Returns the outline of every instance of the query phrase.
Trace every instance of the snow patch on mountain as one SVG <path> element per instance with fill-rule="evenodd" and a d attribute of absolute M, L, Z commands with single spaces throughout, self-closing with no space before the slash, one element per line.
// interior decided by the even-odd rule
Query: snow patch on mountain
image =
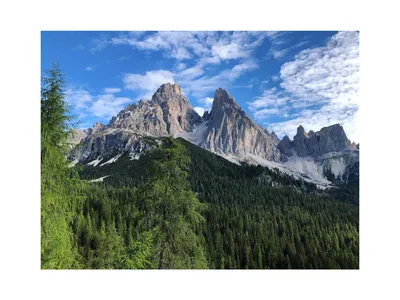
<path fill-rule="evenodd" d="M 133 153 L 133 152 L 129 154 L 130 160 L 139 160 L 141 154 L 139 153 Z"/>
<path fill-rule="evenodd" d="M 291 156 L 284 164 L 285 167 L 293 171 L 298 172 L 305 175 L 314 181 L 324 184 L 331 184 L 323 175 L 323 169 L 314 161 L 312 157 L 305 157 Z"/>
<path fill-rule="evenodd" d="M 74 159 L 71 163 L 70 161 L 69 167 L 73 167 L 80 161 L 78 159 Z"/>
<path fill-rule="evenodd" d="M 345 162 L 343 157 L 338 157 L 340 158 L 330 159 L 330 167 L 331 171 L 336 177 L 340 176 L 340 177 L 345 173 L 347 166 L 346 162 Z"/>
<path fill-rule="evenodd" d="M 122 154 L 119 154 L 117 155 L 104 163 L 100 164 L 100 168 L 102 166 L 116 162 Z"/>
<path fill-rule="evenodd" d="M 297 157 L 297 159 L 292 158 L 288 163 L 280 163 L 272 161 L 267 160 L 255 155 L 251 154 L 247 154 L 244 156 L 235 158 L 239 162 L 246 162 L 250 164 L 256 164 L 273 169 L 276 168 L 280 171 L 299 179 L 312 183 L 316 184 L 318 188 L 323 189 L 329 187 L 331 182 L 324 178 L 322 174 L 319 173 L 319 168 L 311 158 L 305 160 L 302 158 Z M 235 159 L 232 157 L 230 157 L 230 160 Z"/>
<path fill-rule="evenodd" d="M 98 165 L 102 160 L 104 158 L 99 157 L 98 158 L 94 160 L 91 162 L 87 163 L 87 165 L 94 166 L 94 167 Z"/>
<path fill-rule="evenodd" d="M 103 182 L 104 179 L 112 175 L 106 175 L 108 176 L 101 177 L 97 179 L 90 180 L 89 182 Z"/>
<path fill-rule="evenodd" d="M 207 128 L 207 122 L 203 122 L 203 123 L 193 125 L 194 129 L 190 132 L 185 131 L 181 130 L 175 133 L 174 138 L 179 138 L 179 137 L 183 138 L 196 145 L 200 145 L 200 144 L 203 140 L 204 139 Z"/>

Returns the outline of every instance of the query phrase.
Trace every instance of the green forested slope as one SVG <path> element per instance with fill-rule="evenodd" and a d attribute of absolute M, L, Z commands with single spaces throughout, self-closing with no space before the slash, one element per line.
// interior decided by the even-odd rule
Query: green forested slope
<path fill-rule="evenodd" d="M 207 206 L 201 212 L 206 220 L 193 228 L 199 235 L 210 268 L 358 268 L 358 206 L 334 198 L 332 193 L 318 192 L 315 186 L 263 167 L 235 165 L 218 156 L 197 147 L 183 140 L 179 140 L 176 144 L 182 144 L 189 150 L 190 162 L 187 169 L 191 190 L 195 192 L 199 200 Z M 92 215 L 96 218 L 107 215 L 122 236 L 129 237 L 129 231 L 134 232 L 138 230 L 133 211 L 129 217 L 121 215 L 132 209 L 138 216 L 140 211 L 147 211 L 142 206 L 142 200 L 137 191 L 146 181 L 154 175 L 154 171 L 147 167 L 153 158 L 147 155 L 142 155 L 140 161 L 130 161 L 128 157 L 123 157 L 114 164 L 98 168 L 88 168 L 81 174 L 87 178 L 96 178 L 107 175 L 112 175 L 100 183 L 89 184 L 88 198 L 97 203 L 87 206 L 93 208 L 99 205 L 103 208 L 110 206 L 108 215 L 101 212 Z M 271 180 L 280 187 L 270 187 Z M 107 196 L 100 196 L 101 191 L 107 191 Z"/>

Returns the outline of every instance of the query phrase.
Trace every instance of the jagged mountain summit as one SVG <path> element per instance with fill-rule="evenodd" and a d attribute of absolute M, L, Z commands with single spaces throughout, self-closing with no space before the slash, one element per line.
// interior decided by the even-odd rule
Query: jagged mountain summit
<path fill-rule="evenodd" d="M 305 175 L 317 181 L 344 182 L 347 184 L 349 181 L 358 180 L 359 151 L 354 143 L 348 139 L 342 126 L 337 124 L 322 128 L 320 131 L 315 132 L 311 130 L 307 133 L 301 125 L 297 128 L 297 132 L 292 142 L 287 135 L 280 141 L 277 147 L 282 154 L 282 158 L 285 167 Z"/>
<path fill-rule="evenodd" d="M 223 155 L 245 156 L 247 154 L 251 154 L 273 161 L 280 161 L 280 153 L 275 144 L 272 136 L 267 131 L 256 124 L 253 121 L 241 108 L 226 90 L 218 88 L 215 93 L 211 112 L 209 116 L 206 116 L 207 123 L 202 126 L 205 127 L 203 138 L 200 138 L 201 142 L 197 144 L 201 147 L 216 153 Z"/>
<path fill-rule="evenodd" d="M 297 177 L 301 177 L 324 184 L 328 184 L 332 181 L 327 180 L 327 176 L 335 175 L 335 179 L 344 175 L 358 160 L 358 150 L 347 138 L 343 129 L 339 124 L 323 128 L 317 132 L 309 131 L 307 134 L 301 125 L 292 141 L 286 136 L 280 141 L 274 132 L 270 133 L 266 129 L 255 123 L 226 90 L 218 88 L 215 93 L 211 111 L 200 117 L 183 94 L 178 84 L 167 83 L 160 86 L 150 100 L 142 100 L 135 104 L 130 104 L 122 110 L 105 125 L 98 122 L 92 127 L 76 133 L 74 143 L 80 142 L 77 146 L 73 148 L 69 156 L 70 160 L 94 166 L 107 164 L 116 161 L 123 153 L 128 152 L 132 159 L 138 159 L 141 152 L 153 147 L 158 143 L 157 139 L 166 136 L 181 137 L 198 146 L 222 156 L 231 161 L 238 163 L 245 162 L 278 168 Z M 335 167 L 336 161 L 331 157 L 339 157 L 341 167 Z M 334 167 L 329 166 L 333 161 Z"/>
<path fill-rule="evenodd" d="M 142 100 L 137 104 L 132 104 L 125 107 L 116 117 L 112 119 L 108 125 L 109 128 L 121 128 L 128 129 L 140 134 L 155 136 L 164 136 L 173 135 L 179 131 L 189 131 L 193 130 L 195 124 L 200 122 L 201 118 L 190 104 L 186 97 L 182 95 L 180 88 L 177 84 L 171 84 L 167 83 L 159 87 L 150 100 Z"/>
<path fill-rule="evenodd" d="M 348 139 L 342 126 L 337 124 L 322 128 L 318 133 L 311 130 L 307 133 L 301 125 L 297 128 L 297 132 L 292 141 L 286 135 L 278 145 L 280 151 L 287 156 L 292 156 L 294 153 L 301 157 L 311 156 L 316 157 L 331 152 L 337 152 L 346 149 L 356 149 L 355 144 Z"/>

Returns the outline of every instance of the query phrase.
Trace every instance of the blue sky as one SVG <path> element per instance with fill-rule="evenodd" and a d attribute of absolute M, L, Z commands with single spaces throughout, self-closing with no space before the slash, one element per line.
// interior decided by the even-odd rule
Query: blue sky
<path fill-rule="evenodd" d="M 283 137 L 286 133 L 292 139 L 298 125 L 303 125 L 306 130 L 318 131 L 321 127 L 338 123 L 342 124 L 351 140 L 358 141 L 356 126 L 359 113 L 359 33 L 354 31 L 340 32 L 316 31 L 274 32 L 270 31 L 226 32 L 115 32 L 54 31 L 41 33 L 41 70 L 50 68 L 57 59 L 68 81 L 67 100 L 74 108 L 73 112 L 80 121 L 80 128 L 91 127 L 97 120 L 105 124 L 125 106 L 143 99 L 149 99 L 161 83 L 172 82 L 178 83 L 194 108 L 201 114 L 205 110 L 210 110 L 215 90 L 220 87 L 227 89 L 237 102 L 259 124 Z"/>

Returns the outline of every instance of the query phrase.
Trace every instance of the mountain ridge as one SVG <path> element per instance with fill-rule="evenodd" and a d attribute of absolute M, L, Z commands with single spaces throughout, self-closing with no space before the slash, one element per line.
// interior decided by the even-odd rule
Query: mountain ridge
<path fill-rule="evenodd" d="M 274 132 L 269 133 L 267 129 L 254 122 L 250 116 L 241 108 L 227 90 L 220 88 L 216 90 L 211 111 L 200 117 L 183 94 L 178 84 L 165 83 L 158 88 L 150 100 L 141 100 L 137 103 L 128 105 L 123 109 L 106 125 L 96 122 L 93 127 L 76 134 L 74 141 L 76 145 L 72 150 L 69 156 L 71 160 L 82 162 L 95 161 L 101 161 L 106 157 L 127 152 L 133 157 L 137 158 L 141 152 L 154 147 L 154 141 L 161 137 L 172 136 L 176 138 L 181 137 L 198 146 L 238 163 L 244 162 L 272 167 L 278 166 L 284 171 L 291 172 L 296 176 L 304 176 L 326 185 L 336 180 L 344 181 L 343 176 L 348 173 L 358 160 L 358 150 L 355 144 L 349 141 L 341 125 L 337 124 L 321 128 L 317 133 L 311 130 L 307 133 L 301 124 L 298 128 L 296 134 L 291 141 L 286 135 L 281 141 Z M 329 157 L 328 153 L 337 153 Z M 153 138 L 152 142 L 145 137 Z"/>

